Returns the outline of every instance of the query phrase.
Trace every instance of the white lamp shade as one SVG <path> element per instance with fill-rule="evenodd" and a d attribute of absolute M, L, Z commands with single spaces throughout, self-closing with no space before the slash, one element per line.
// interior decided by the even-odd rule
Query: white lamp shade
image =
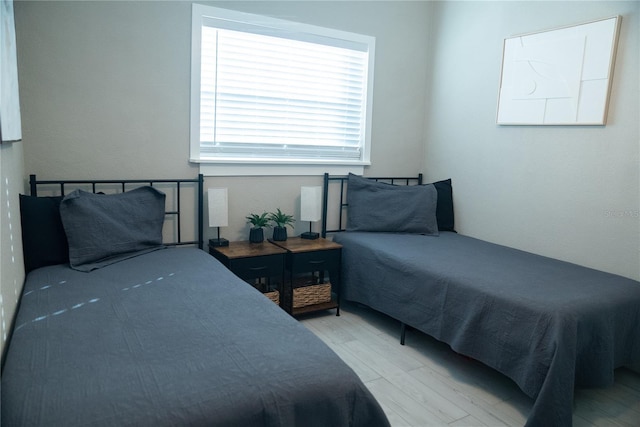
<path fill-rule="evenodd" d="M 319 186 L 303 186 L 301 189 L 301 207 L 300 220 L 313 222 L 321 220 L 321 198 L 322 188 Z"/>
<path fill-rule="evenodd" d="M 219 227 L 228 226 L 228 192 L 227 188 L 208 188 L 208 201 L 209 223 L 209 227 Z"/>

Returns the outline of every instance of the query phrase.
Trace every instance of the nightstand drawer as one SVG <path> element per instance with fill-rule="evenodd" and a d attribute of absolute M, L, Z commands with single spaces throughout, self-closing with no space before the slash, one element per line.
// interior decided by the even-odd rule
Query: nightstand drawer
<path fill-rule="evenodd" d="M 228 261 L 227 267 L 242 279 L 252 279 L 264 277 L 270 277 L 277 276 L 281 277 L 283 269 L 284 255 L 282 254 L 274 254 L 276 255 L 271 255 L 247 258 L 232 259 Z"/>
<path fill-rule="evenodd" d="M 295 272 L 310 271 L 322 271 L 335 268 L 339 268 L 341 255 L 340 249 L 336 249 L 334 250 L 330 250 L 302 253 L 298 253 L 293 256 L 288 257 L 287 264 L 288 269 Z"/>

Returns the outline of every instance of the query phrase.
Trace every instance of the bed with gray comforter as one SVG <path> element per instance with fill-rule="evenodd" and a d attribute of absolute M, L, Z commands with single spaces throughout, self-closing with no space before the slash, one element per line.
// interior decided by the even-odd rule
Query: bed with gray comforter
<path fill-rule="evenodd" d="M 640 283 L 630 279 L 444 231 L 434 235 L 363 232 L 335 233 L 334 240 L 343 245 L 342 298 L 369 306 L 449 344 L 453 350 L 481 361 L 514 380 L 525 393 L 535 400 L 527 421 L 527 426 L 571 426 L 574 387 L 603 387 L 613 383 L 615 369 L 624 366 L 640 366 Z"/>
<path fill-rule="evenodd" d="M 36 269 L 28 275 L 2 375 L 2 426 L 213 426 L 384 426 L 388 423 L 380 407 L 353 371 L 317 337 L 252 287 L 239 279 L 204 251 L 192 248 L 158 249 L 87 273 L 75 270 L 61 264 Z"/>
<path fill-rule="evenodd" d="M 337 182 L 339 219 L 346 215 L 346 227 L 334 229 L 334 240 L 343 245 L 342 297 L 371 307 L 450 345 L 453 350 L 476 359 L 511 378 L 534 402 L 526 423 L 527 427 L 564 427 L 572 425 L 572 406 L 575 387 L 598 387 L 613 384 L 615 368 L 626 366 L 640 370 L 640 283 L 630 279 L 457 234 L 454 227 L 453 191 L 450 179 L 423 185 L 422 178 L 365 178 L 354 175 L 332 178 L 325 174 L 324 186 L 325 190 L 323 234 L 327 231 L 328 194 L 331 182 Z"/>
<path fill-rule="evenodd" d="M 189 245 L 203 246 L 202 227 L 203 176 L 195 180 L 40 181 L 31 176 L 31 196 L 20 195 L 20 206 L 26 278 L 2 370 L 1 424 L 5 426 L 151 426 L 389 426 L 385 414 L 359 378 L 328 346 L 251 285 L 238 278 L 208 253 Z M 189 217 L 180 201 L 196 182 L 198 240 L 190 241 L 181 220 Z M 37 197 L 37 185 L 61 190 L 59 196 Z M 92 192 L 78 188 L 65 196 L 65 187 L 89 184 Z M 177 233 L 177 239 L 164 240 L 165 231 Z M 116 190 L 113 194 L 99 194 L 102 188 Z M 139 187 L 127 191 L 127 184 Z M 162 242 L 179 246 L 167 248 Z"/>

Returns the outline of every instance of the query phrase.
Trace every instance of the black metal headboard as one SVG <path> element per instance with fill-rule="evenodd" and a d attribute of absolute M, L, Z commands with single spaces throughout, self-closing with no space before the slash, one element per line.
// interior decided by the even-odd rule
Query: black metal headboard
<path fill-rule="evenodd" d="M 46 191 L 48 195 L 65 195 L 68 189 L 70 191 L 81 188 L 94 193 L 101 191 L 106 192 L 122 192 L 145 185 L 153 186 L 165 192 L 176 192 L 172 195 L 173 205 L 164 214 L 175 219 L 175 239 L 164 244 L 176 246 L 181 245 L 196 245 L 202 250 L 204 241 L 203 228 L 203 187 L 204 179 L 202 173 L 193 179 L 146 179 L 116 180 L 37 180 L 35 175 L 31 174 L 29 182 L 31 196 L 38 196 L 38 190 Z M 190 186 L 195 193 L 197 216 L 197 233 L 195 233 L 195 239 L 183 240 L 182 226 L 184 218 L 181 193 Z"/>
<path fill-rule="evenodd" d="M 322 229 L 322 237 L 326 237 L 327 233 L 332 233 L 345 231 L 346 227 L 346 221 L 344 218 L 348 204 L 346 197 L 348 176 L 331 176 L 327 173 L 324 174 L 323 189 Z M 421 173 L 413 177 L 365 177 L 365 178 L 381 182 L 398 185 L 421 185 L 423 180 L 423 176 Z M 337 228 L 328 229 L 328 205 L 330 200 L 336 206 L 332 208 L 337 216 Z M 328 195 L 332 189 L 331 193 L 335 198 Z M 339 193 L 335 194 L 336 190 Z"/>

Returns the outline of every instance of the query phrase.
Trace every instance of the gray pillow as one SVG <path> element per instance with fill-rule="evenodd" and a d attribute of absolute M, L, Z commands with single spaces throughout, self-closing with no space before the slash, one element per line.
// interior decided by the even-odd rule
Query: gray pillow
<path fill-rule="evenodd" d="M 89 271 L 142 253 L 162 247 L 162 230 L 165 213 L 165 194 L 151 187 L 141 187 L 127 192 L 109 195 L 95 194 L 81 190 L 76 190 L 66 196 L 60 204 L 60 214 L 69 245 L 69 261 L 72 268 L 82 271 Z"/>
<path fill-rule="evenodd" d="M 409 233 L 416 233 L 432 235 L 438 235 L 438 228 L 436 216 L 437 200 L 437 192 L 434 185 L 400 186 L 375 181 L 350 174 L 348 180 L 347 200 L 348 206 L 347 224 L 346 231 L 367 231 Z"/>

